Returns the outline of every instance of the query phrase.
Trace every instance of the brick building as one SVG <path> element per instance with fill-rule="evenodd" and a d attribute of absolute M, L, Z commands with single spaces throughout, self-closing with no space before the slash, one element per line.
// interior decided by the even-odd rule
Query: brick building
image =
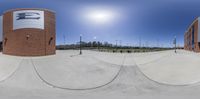
<path fill-rule="evenodd" d="M 184 49 L 187 50 L 196 52 L 200 52 L 200 24 L 199 20 L 200 22 L 200 17 L 199 17 L 197 18 L 193 21 L 193 22 L 188 28 L 184 35 Z"/>
<path fill-rule="evenodd" d="M 55 48 L 56 50 L 55 41 L 56 37 L 55 36 L 55 13 L 49 10 L 45 9 L 15 9 L 7 11 L 3 14 L 3 40 L 2 38 L 3 44 L 3 53 L 5 54 L 21 56 L 39 56 L 50 55 L 55 54 Z"/>
<path fill-rule="evenodd" d="M 2 40 L 3 36 L 2 38 L 3 34 L 3 16 L 0 16 L 0 53 L 2 50 Z"/>

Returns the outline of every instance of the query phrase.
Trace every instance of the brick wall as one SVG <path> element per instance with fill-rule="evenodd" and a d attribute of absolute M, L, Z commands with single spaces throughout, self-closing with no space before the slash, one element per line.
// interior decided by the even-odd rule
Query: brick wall
<path fill-rule="evenodd" d="M 200 48 L 198 44 L 198 20 L 196 19 L 190 26 L 184 36 L 184 49 L 187 50 L 188 50 L 196 52 L 200 52 Z M 192 28 L 194 25 L 194 49 L 192 49 Z"/>
<path fill-rule="evenodd" d="M 55 38 L 56 40 L 55 33 L 55 14 L 52 12 L 48 10 L 41 10 L 43 11 L 44 11 L 44 30 L 40 29 L 30 29 L 32 28 L 19 29 L 13 30 L 13 11 L 22 10 L 30 10 L 28 9 L 14 9 L 16 10 L 11 10 L 4 13 L 3 20 L 3 53 L 5 54 L 21 56 L 37 56 L 50 55 L 55 54 Z M 29 9 L 32 10 L 39 10 L 41 9 Z M 29 38 L 27 38 L 27 35 L 29 35 Z"/>

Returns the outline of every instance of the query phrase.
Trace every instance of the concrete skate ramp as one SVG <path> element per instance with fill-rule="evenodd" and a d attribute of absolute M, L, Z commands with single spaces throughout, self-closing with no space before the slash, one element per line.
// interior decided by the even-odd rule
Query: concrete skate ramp
<path fill-rule="evenodd" d="M 125 56 L 126 56 L 126 53 L 118 53 L 104 52 L 90 51 L 85 51 L 86 54 L 89 55 L 98 60 L 104 62 L 117 65 L 121 65 L 123 61 Z"/>
<path fill-rule="evenodd" d="M 200 82 L 200 57 L 197 53 L 193 53 L 181 50 L 179 50 L 177 54 L 176 54 L 171 51 L 172 53 L 167 53 L 170 55 L 161 58 L 155 61 L 153 61 L 149 63 L 138 65 L 141 71 L 149 78 L 159 83 L 174 85 L 187 85 L 196 83 Z"/>
<path fill-rule="evenodd" d="M 1 87 L 4 93 L 8 93 L 8 97 L 9 96 L 11 92 L 12 93 L 11 91 L 15 91 L 16 88 L 17 90 L 17 91 L 13 93 L 17 94 L 21 94 L 21 96 L 24 96 L 24 92 L 21 90 L 25 90 L 25 91 L 29 90 L 30 95 L 31 94 L 30 90 L 35 90 L 33 91 L 38 92 L 38 89 L 40 89 L 40 91 L 49 90 L 52 89 L 52 88 L 48 86 L 40 80 L 40 79 L 37 75 L 35 71 L 33 65 L 32 67 L 31 59 L 27 58 L 24 58 L 20 63 L 20 64 L 17 69 L 13 74 L 13 75 L 8 78 L 3 82 L 0 83 L 0 87 Z M 40 92 L 38 93 L 42 94 Z"/>
<path fill-rule="evenodd" d="M 170 51 L 165 51 L 153 52 L 137 53 L 112 53 L 102 52 L 88 51 L 86 52 L 94 55 L 93 57 L 101 61 L 106 62 L 112 64 L 121 65 L 122 61 L 123 61 L 125 56 L 126 56 L 125 63 L 124 61 L 124 66 L 131 66 L 137 64 L 135 63 L 140 64 L 144 64 L 154 61 L 163 57 L 169 54 L 169 53 L 173 53 Z"/>
<path fill-rule="evenodd" d="M 157 51 L 159 52 L 154 52 L 142 53 L 138 55 L 131 55 L 133 56 L 129 55 L 131 56 L 126 58 L 129 59 L 131 61 L 133 61 L 134 58 L 134 62 L 138 65 L 147 64 L 158 60 L 164 57 L 169 55 L 170 54 L 174 52 L 168 51 Z"/>
<path fill-rule="evenodd" d="M 22 60 L 22 58 L 13 56 L 11 56 L 0 54 L 0 80 L 1 82 L 5 80 L 11 76 L 17 69 L 20 64 L 20 63 Z"/>
<path fill-rule="evenodd" d="M 96 88 L 106 85 L 114 80 L 120 72 L 121 66 L 107 63 L 100 61 L 97 60 L 89 55 L 84 54 L 82 55 L 77 55 L 77 52 L 71 51 L 58 51 L 56 55 L 44 57 L 38 57 L 32 58 L 32 62 L 34 66 L 36 71 L 40 77 L 43 81 L 51 86 L 64 89 L 75 89 L 80 90 Z"/>

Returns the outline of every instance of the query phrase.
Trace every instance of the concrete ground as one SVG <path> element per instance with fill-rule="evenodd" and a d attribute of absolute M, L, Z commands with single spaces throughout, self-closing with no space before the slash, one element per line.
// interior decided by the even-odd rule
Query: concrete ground
<path fill-rule="evenodd" d="M 83 51 L 83 55 L 78 55 L 78 51 L 74 50 L 70 50 L 66 51 L 57 51 L 56 55 L 37 57 L 19 57 L 0 54 L 0 98 L 3 99 L 64 99 L 68 98 L 71 99 L 121 99 L 144 98 L 167 98 L 171 97 L 182 98 L 197 98 L 200 91 L 200 66 L 199 68 L 200 60 L 200 54 L 186 51 L 180 50 L 175 54 L 173 50 L 167 51 L 129 54 L 125 53 L 111 53 L 91 51 Z"/>

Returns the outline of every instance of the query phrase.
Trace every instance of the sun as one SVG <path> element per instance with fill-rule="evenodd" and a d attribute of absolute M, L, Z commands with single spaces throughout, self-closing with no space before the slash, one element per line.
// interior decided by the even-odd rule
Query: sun
<path fill-rule="evenodd" d="M 91 21 L 95 23 L 101 24 L 104 23 L 108 23 L 114 20 L 114 16 L 115 16 L 113 12 L 109 11 L 100 11 L 96 10 L 98 11 L 92 11 L 87 13 L 87 18 Z"/>

